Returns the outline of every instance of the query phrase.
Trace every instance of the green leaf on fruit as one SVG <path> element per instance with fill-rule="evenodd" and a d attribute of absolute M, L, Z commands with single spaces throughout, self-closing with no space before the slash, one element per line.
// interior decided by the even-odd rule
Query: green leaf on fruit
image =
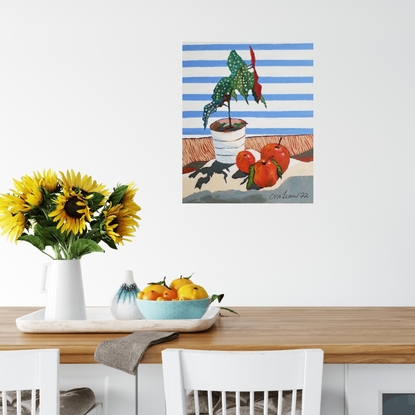
<path fill-rule="evenodd" d="M 238 315 L 239 315 L 237 312 L 229 308 L 224 307 L 220 307 L 221 310 L 225 310 L 235 314 Z"/>
<path fill-rule="evenodd" d="M 220 295 L 213 294 L 211 297 L 211 303 L 216 300 L 218 300 L 219 304 L 221 302 L 224 296 L 224 294 L 220 294 Z"/>
<path fill-rule="evenodd" d="M 282 178 L 282 169 L 280 165 L 273 159 L 271 160 L 274 165 L 275 165 L 277 170 L 277 174 L 280 179 Z"/>
<path fill-rule="evenodd" d="M 254 179 L 255 173 L 254 165 L 251 165 L 249 168 L 249 172 L 248 179 L 246 187 L 247 191 L 248 190 L 251 188 L 254 183 Z"/>
<path fill-rule="evenodd" d="M 211 303 L 216 300 L 220 303 L 224 297 L 224 294 L 218 294 L 220 295 L 213 294 L 211 297 Z M 225 307 L 220 307 L 221 310 L 225 310 L 235 314 L 240 315 L 237 312 L 229 308 Z"/>
<path fill-rule="evenodd" d="M 171 288 L 167 285 L 166 280 L 166 275 L 163 279 L 163 280 L 155 282 L 149 282 L 146 284 L 151 285 L 162 285 L 168 288 Z"/>

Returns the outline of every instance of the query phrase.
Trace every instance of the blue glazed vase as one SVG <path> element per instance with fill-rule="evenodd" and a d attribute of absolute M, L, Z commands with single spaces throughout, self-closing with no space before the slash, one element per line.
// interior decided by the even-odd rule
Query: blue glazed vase
<path fill-rule="evenodd" d="M 130 269 L 124 272 L 124 280 L 122 284 L 114 296 L 111 302 L 110 307 L 110 311 L 113 317 L 118 320 L 131 320 L 142 319 L 143 317 L 138 307 L 137 302 L 137 293 L 140 291 L 135 282 L 133 277 L 133 273 Z"/>

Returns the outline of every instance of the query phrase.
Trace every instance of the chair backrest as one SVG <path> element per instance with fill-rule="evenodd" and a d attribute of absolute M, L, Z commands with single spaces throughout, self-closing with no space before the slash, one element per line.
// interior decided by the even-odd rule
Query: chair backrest
<path fill-rule="evenodd" d="M 211 351 L 176 349 L 165 349 L 162 353 L 163 372 L 167 415 L 184 415 L 190 413 L 216 415 L 225 415 L 228 407 L 229 413 L 255 415 L 259 413 L 266 415 L 270 413 L 285 414 L 320 415 L 323 362 L 324 352 L 319 349 L 285 350 L 271 351 Z M 190 403 L 195 407 L 193 411 L 190 407 Z M 206 402 L 200 402 L 206 398 Z"/>
<path fill-rule="evenodd" d="M 59 349 L 48 349 L 44 350 L 0 351 L 0 388 L 2 400 L 3 415 L 7 414 L 7 403 L 6 392 L 15 396 L 17 414 L 21 415 L 21 403 L 27 396 L 32 397 L 30 405 L 30 410 L 31 414 L 36 414 L 36 391 L 38 391 L 39 401 L 39 415 L 55 415 L 59 413 L 58 369 L 60 352 Z"/>

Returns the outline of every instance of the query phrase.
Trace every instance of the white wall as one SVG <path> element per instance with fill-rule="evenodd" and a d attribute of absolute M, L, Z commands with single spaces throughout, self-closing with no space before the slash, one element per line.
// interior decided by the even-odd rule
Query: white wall
<path fill-rule="evenodd" d="M 115 251 L 90 255 L 82 259 L 87 305 L 106 305 L 118 286 L 124 269 L 133 269 L 139 286 L 166 275 L 168 279 L 194 272 L 196 280 L 211 292 L 224 292 L 226 305 L 414 305 L 414 272 L 415 202 L 414 187 L 415 31 L 413 23 L 415 4 L 412 0 L 305 0 L 122 1 L 0 0 L 0 193 L 6 193 L 13 185 L 12 179 L 46 168 L 79 170 L 110 186 L 133 180 L 139 188 L 137 200 L 142 207 L 142 225 L 134 241 Z M 194 205 L 181 203 L 181 42 L 314 42 L 314 100 L 315 162 L 314 205 Z M 1 266 L 0 305 L 44 305 L 45 297 L 39 292 L 41 265 L 47 258 L 26 243 L 10 244 L 4 236 L 0 240 Z"/>

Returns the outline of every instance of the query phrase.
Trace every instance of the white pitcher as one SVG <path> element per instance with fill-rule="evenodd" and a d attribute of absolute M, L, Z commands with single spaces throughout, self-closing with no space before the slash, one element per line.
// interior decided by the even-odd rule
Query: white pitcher
<path fill-rule="evenodd" d="M 42 280 L 42 287 L 47 293 L 45 312 L 45 320 L 86 320 L 86 310 L 83 285 L 81 265 L 80 260 L 55 260 L 48 264 L 44 264 Z"/>

